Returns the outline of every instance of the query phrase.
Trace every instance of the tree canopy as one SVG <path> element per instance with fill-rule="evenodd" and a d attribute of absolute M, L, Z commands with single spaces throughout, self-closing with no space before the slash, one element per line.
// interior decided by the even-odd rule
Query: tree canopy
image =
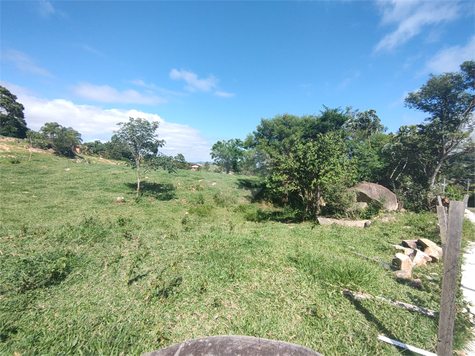
<path fill-rule="evenodd" d="M 165 141 L 157 138 L 156 130 L 158 129 L 159 123 L 154 121 L 152 122 L 142 118 L 129 118 L 129 122 L 125 123 L 122 122 L 117 124 L 121 127 L 116 133 L 117 138 L 127 147 L 131 155 L 131 162 L 137 173 L 137 197 L 139 196 L 140 188 L 140 183 L 148 169 L 156 169 L 160 167 L 173 171 L 175 170 L 174 160 L 170 157 L 164 156 L 159 153 L 158 149 L 164 146 Z"/>
<path fill-rule="evenodd" d="M 235 172 L 239 171 L 239 162 L 244 158 L 243 142 L 239 139 L 232 139 L 227 141 L 225 140 L 216 142 L 212 147 L 211 152 L 211 156 L 214 160 L 218 166 L 223 167 L 228 174 L 232 170 Z"/>
<path fill-rule="evenodd" d="M 475 89 L 474 85 L 475 61 L 466 61 L 460 66 L 462 71 L 445 73 L 437 76 L 431 74 L 429 80 L 418 91 L 408 94 L 405 100 L 405 105 L 430 115 L 425 119 L 426 124 L 417 125 L 417 139 L 413 146 L 414 158 L 419 162 L 421 170 L 427 175 L 429 187 L 433 187 L 442 166 L 449 156 L 456 154 L 463 154 L 474 150 L 474 145 L 470 135 L 474 129 L 473 112 L 475 108 Z M 406 131 L 402 127 L 399 132 Z"/>
<path fill-rule="evenodd" d="M 10 92 L 7 88 L 0 86 L 0 135 L 11 137 L 26 138 L 28 129 L 24 116 L 24 106 L 16 101 L 17 97 Z"/>

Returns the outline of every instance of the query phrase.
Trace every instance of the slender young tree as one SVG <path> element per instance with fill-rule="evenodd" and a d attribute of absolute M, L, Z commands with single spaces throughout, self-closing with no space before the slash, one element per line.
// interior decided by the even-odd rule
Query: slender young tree
<path fill-rule="evenodd" d="M 125 123 L 122 122 L 117 124 L 121 128 L 115 133 L 118 138 L 128 149 L 131 155 L 131 161 L 133 166 L 137 172 L 137 187 L 136 196 L 139 196 L 141 180 L 149 169 L 155 169 L 162 167 L 166 169 L 170 172 L 175 170 L 173 158 L 160 155 L 158 149 L 164 146 L 165 140 L 158 140 L 156 132 L 159 126 L 158 122 L 151 122 L 142 118 L 129 118 L 129 122 Z"/>

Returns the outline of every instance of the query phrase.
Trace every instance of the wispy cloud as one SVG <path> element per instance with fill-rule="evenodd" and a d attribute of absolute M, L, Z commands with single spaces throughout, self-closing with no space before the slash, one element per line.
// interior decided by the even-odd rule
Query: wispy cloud
<path fill-rule="evenodd" d="M 171 79 L 176 80 L 183 80 L 188 84 L 184 88 L 189 91 L 192 92 L 200 91 L 204 92 L 208 92 L 216 87 L 219 80 L 212 75 L 210 75 L 204 79 L 199 79 L 195 73 L 188 71 L 182 69 L 178 71 L 177 69 L 172 69 L 169 75 Z"/>
<path fill-rule="evenodd" d="M 55 13 L 56 11 L 51 2 L 42 0 L 38 2 L 39 7 L 39 11 L 42 16 L 47 17 Z"/>
<path fill-rule="evenodd" d="M 221 91 L 215 91 L 215 93 L 214 94 L 221 97 L 230 98 L 235 96 L 235 94 L 234 93 L 230 93 Z"/>
<path fill-rule="evenodd" d="M 381 41 L 375 46 L 374 52 L 385 51 L 390 51 L 405 43 L 413 37 L 421 33 L 424 27 L 431 25 L 439 24 L 443 22 L 455 20 L 461 15 L 460 7 L 457 1 L 427 1 L 405 0 L 377 0 L 382 14 L 381 24 L 385 26 L 396 25 L 397 29 L 383 37 Z"/>
<path fill-rule="evenodd" d="M 167 99 L 158 96 L 154 94 L 145 95 L 133 90 L 126 90 L 121 92 L 114 88 L 107 85 L 95 85 L 85 82 L 84 82 L 72 87 L 71 88 L 75 94 L 82 97 L 93 101 L 107 103 L 128 103 L 139 104 L 154 105 L 167 102 Z"/>
<path fill-rule="evenodd" d="M 361 73 L 359 71 L 355 71 L 352 76 L 347 78 L 342 82 L 337 89 L 338 90 L 342 90 L 346 88 L 351 82 L 355 80 L 359 77 Z"/>
<path fill-rule="evenodd" d="M 63 17 L 67 17 L 65 13 L 62 11 L 54 7 L 51 1 L 50 1 L 41 0 L 36 2 L 38 5 L 38 11 L 40 15 L 44 18 L 49 18 L 54 15 L 59 15 Z"/>
<path fill-rule="evenodd" d="M 59 99 L 49 100 L 41 97 L 25 88 L 0 80 L 0 84 L 8 89 L 18 97 L 18 102 L 24 104 L 28 127 L 34 130 L 38 130 L 47 122 L 57 122 L 61 125 L 73 128 L 81 133 L 85 142 L 96 139 L 109 140 L 114 131 L 118 130 L 117 122 L 127 122 L 129 117 L 138 118 L 144 118 L 150 121 L 156 121 L 160 123 L 158 131 L 159 138 L 165 140 L 166 144 L 160 151 L 165 154 L 174 156 L 179 153 L 183 154 L 188 161 L 210 161 L 209 153 L 212 147 L 202 132 L 189 126 L 165 121 L 159 115 L 136 110 L 113 109 L 105 110 L 100 107 L 92 105 L 79 105 L 69 100 Z"/>
<path fill-rule="evenodd" d="M 84 50 L 102 57 L 104 57 L 104 55 L 99 51 L 84 43 L 75 43 L 73 44 Z"/>
<path fill-rule="evenodd" d="M 145 83 L 144 81 L 140 79 L 136 79 L 136 80 L 125 81 L 127 82 L 137 86 L 143 87 L 161 93 L 162 95 L 173 96 L 186 96 L 189 95 L 185 93 L 168 90 L 157 86 L 153 83 L 149 83 L 149 84 Z"/>
<path fill-rule="evenodd" d="M 9 61 L 13 63 L 19 69 L 24 72 L 48 77 L 54 77 L 49 71 L 44 68 L 40 67 L 35 64 L 35 60 L 26 54 L 17 50 L 13 49 L 8 49 L 1 53 L 1 59 Z"/>
<path fill-rule="evenodd" d="M 146 87 L 144 88 L 154 89 L 156 88 L 155 84 L 151 83 L 150 84 L 146 84 L 143 80 L 137 79 L 138 80 L 134 80 L 128 81 L 128 82 L 137 86 Z"/>
<path fill-rule="evenodd" d="M 457 71 L 460 69 L 460 65 L 465 61 L 470 60 L 475 60 L 475 36 L 472 36 L 466 46 L 456 46 L 444 49 L 440 51 L 428 61 L 425 67 L 425 72 L 430 72 L 435 74 L 439 74 L 444 72 Z"/>

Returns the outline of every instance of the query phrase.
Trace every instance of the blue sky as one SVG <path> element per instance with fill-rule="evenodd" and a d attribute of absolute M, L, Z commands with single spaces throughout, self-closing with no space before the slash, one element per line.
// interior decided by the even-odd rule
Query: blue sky
<path fill-rule="evenodd" d="M 283 113 L 298 115 L 319 113 L 324 105 L 331 108 L 351 106 L 362 111 L 374 108 L 384 125 L 394 132 L 401 126 L 422 122 L 425 114 L 403 107 L 404 96 L 426 83 L 429 75 L 458 70 L 462 61 L 475 59 L 475 1 L 414 1 L 410 0 L 372 1 L 178 1 L 174 2 L 156 1 L 1 1 L 0 85 L 7 87 L 25 107 L 25 118 L 30 129 L 38 130 L 46 122 L 54 121 L 80 131 L 85 142 L 97 139 L 108 140 L 120 121 L 127 121 L 130 116 L 160 121 L 159 137 L 168 141 L 162 152 L 171 156 L 181 152 L 188 161 L 207 161 L 211 145 L 221 139 L 244 138 L 256 128 L 262 118 L 270 118 Z"/>

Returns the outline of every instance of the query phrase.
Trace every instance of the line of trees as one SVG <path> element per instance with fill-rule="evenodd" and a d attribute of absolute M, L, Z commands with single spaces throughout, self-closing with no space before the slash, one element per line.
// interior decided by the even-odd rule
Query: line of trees
<path fill-rule="evenodd" d="M 312 218 L 319 214 L 324 200 L 326 212 L 341 214 L 348 209 L 351 199 L 345 196 L 346 188 L 361 180 L 379 183 L 395 191 L 408 207 L 417 210 L 430 208 L 435 194 L 444 188 L 438 183 L 441 178 L 475 181 L 475 146 L 472 134 L 474 130 L 473 113 L 475 109 L 475 61 L 466 61 L 460 67 L 460 71 L 434 75 L 417 91 L 409 94 L 405 100 L 405 106 L 427 113 L 425 123 L 401 127 L 395 134 L 388 133 L 374 110 L 360 112 L 348 106 L 346 110 L 325 108 L 319 115 L 307 115 L 300 117 L 287 114 L 277 116 L 271 119 L 262 119 L 260 124 L 244 141 L 238 140 L 220 141 L 213 145 L 211 154 L 216 164 L 222 166 L 225 170 L 253 174 L 263 173 L 268 198 L 281 203 L 298 207 L 305 217 Z"/>

